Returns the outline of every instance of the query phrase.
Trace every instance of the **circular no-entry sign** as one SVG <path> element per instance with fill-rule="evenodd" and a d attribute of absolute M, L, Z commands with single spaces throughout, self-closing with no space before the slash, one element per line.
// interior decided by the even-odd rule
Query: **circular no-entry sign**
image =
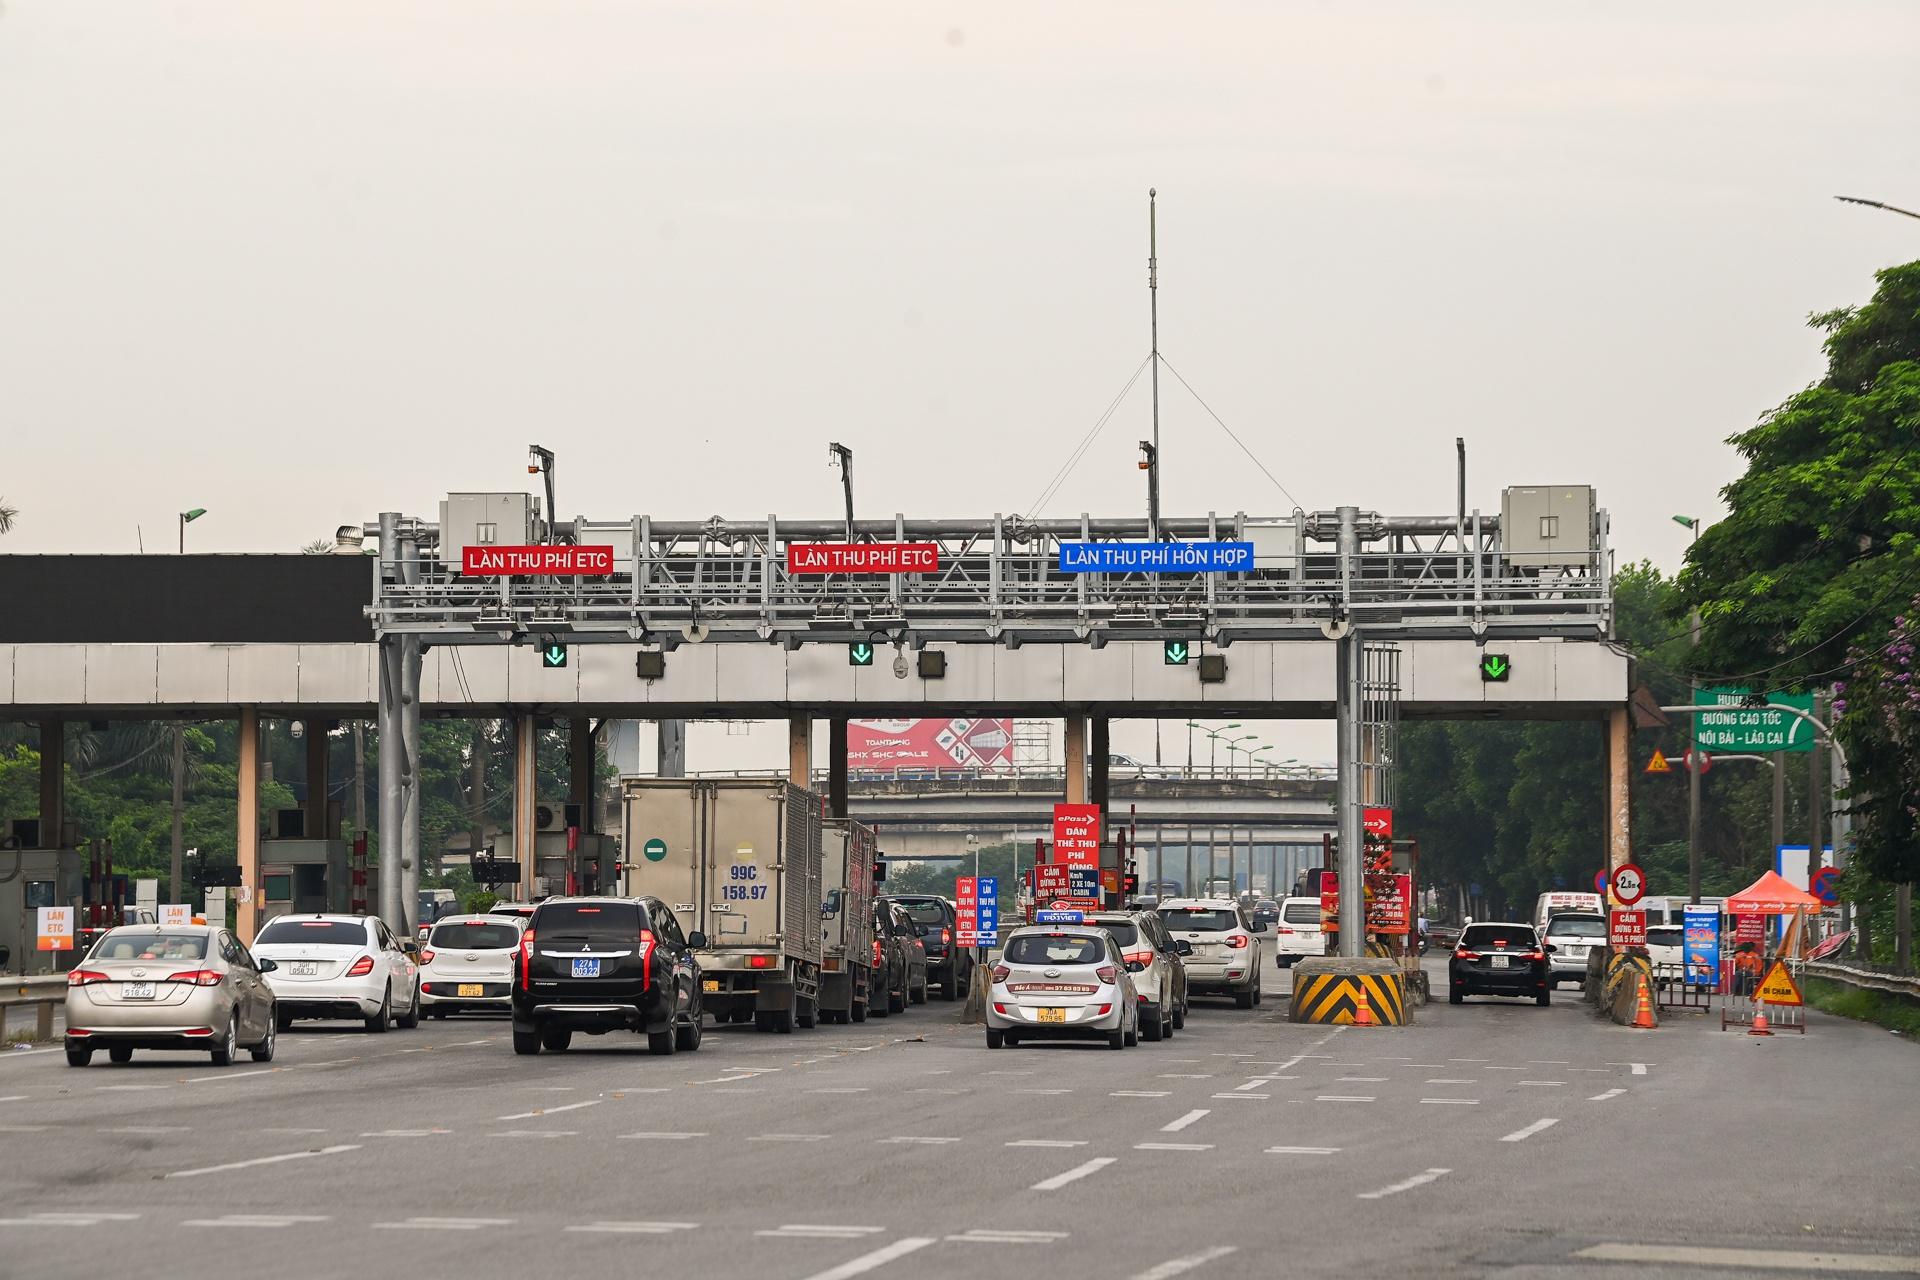
<path fill-rule="evenodd" d="M 1613 872 L 1611 883 L 1613 894 L 1622 905 L 1630 906 L 1638 902 L 1645 894 L 1646 886 L 1644 873 L 1638 865 L 1631 863 L 1624 863 Z"/>

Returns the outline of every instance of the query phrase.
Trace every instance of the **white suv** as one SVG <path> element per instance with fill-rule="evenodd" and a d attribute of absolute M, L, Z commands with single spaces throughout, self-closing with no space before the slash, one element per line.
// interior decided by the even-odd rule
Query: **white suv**
<path fill-rule="evenodd" d="M 1174 899 L 1162 902 L 1156 909 L 1174 940 L 1189 943 L 1193 952 L 1184 958 L 1190 993 L 1231 995 L 1239 1008 L 1248 1009 L 1261 1003 L 1261 970 L 1265 947 L 1260 936 L 1267 926 L 1252 924 L 1238 904 L 1229 898 L 1200 899 Z"/>
<path fill-rule="evenodd" d="M 1605 948 L 1607 935 L 1606 917 L 1595 913 L 1567 912 L 1550 917 L 1542 933 L 1542 941 L 1553 949 L 1549 953 L 1548 987 L 1556 989 L 1562 981 L 1582 985 L 1586 978 L 1590 948 Z"/>
<path fill-rule="evenodd" d="M 1151 910 L 1085 913 L 1084 923 L 1106 929 L 1118 943 L 1136 989 L 1141 1037 L 1151 1042 L 1169 1038 L 1186 1022 L 1187 985 L 1180 945 L 1167 935 L 1157 915 Z"/>
<path fill-rule="evenodd" d="M 1283 900 L 1277 925 L 1276 960 L 1280 968 L 1289 968 L 1301 958 L 1326 955 L 1326 938 L 1323 931 L 1321 901 L 1318 897 L 1289 897 Z"/>

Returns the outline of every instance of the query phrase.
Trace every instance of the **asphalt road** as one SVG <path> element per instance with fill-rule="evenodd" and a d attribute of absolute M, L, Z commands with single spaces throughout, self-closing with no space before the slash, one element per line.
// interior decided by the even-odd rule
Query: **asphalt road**
<path fill-rule="evenodd" d="M 1410 1029 L 1340 1029 L 1288 1024 L 1276 974 L 1260 1010 L 1210 1003 L 1172 1040 L 1128 1050 L 1058 1046 L 995 1051 L 939 1002 L 889 1020 L 780 1036 L 710 1030 L 701 1052 L 653 1059 L 638 1040 L 578 1038 L 571 1052 L 515 1058 L 502 1021 L 456 1020 L 374 1037 L 341 1024 L 299 1024 L 273 1065 L 213 1068 L 200 1056 L 141 1054 L 130 1065 L 69 1069 L 57 1050 L 0 1055 L 0 1275 L 204 1276 L 211 1264 L 271 1276 L 689 1275 L 821 1280 L 876 1274 L 966 1278 L 1007 1271 L 1160 1280 L 1257 1275 L 1592 1276 L 1812 1273 L 1816 1255 L 1840 1270 L 1920 1271 L 1919 1050 L 1882 1030 L 1815 1016 L 1808 1036 L 1754 1039 L 1693 1018 L 1642 1034 L 1597 1021 L 1568 992 L 1549 1010 L 1504 1000 L 1424 1007 Z"/>

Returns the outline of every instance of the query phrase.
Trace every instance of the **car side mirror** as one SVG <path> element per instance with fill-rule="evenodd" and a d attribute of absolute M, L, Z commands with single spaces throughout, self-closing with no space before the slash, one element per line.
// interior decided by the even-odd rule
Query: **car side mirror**
<path fill-rule="evenodd" d="M 1146 962 L 1135 959 L 1126 963 L 1126 968 L 1129 973 L 1139 973 L 1144 971 L 1148 967 Z"/>
<path fill-rule="evenodd" d="M 839 914 L 842 908 L 842 890 L 834 889 L 828 893 L 821 907 L 821 915 L 823 919 L 830 918 Z"/>
<path fill-rule="evenodd" d="M 263 974 L 275 971 L 279 968 L 277 962 L 269 958 L 258 958 L 256 962 L 258 972 Z M 4 964 L 4 959 L 0 957 L 0 964 Z"/>
<path fill-rule="evenodd" d="M 1174 949 L 1177 954 L 1184 957 L 1193 955 L 1193 948 L 1190 942 L 1184 939 L 1179 939 L 1174 942 Z"/>
<path fill-rule="evenodd" d="M 1268 923 L 1264 921 L 1256 921 L 1251 925 L 1250 932 L 1257 934 L 1262 934 L 1268 932 L 1270 927 Z"/>
<path fill-rule="evenodd" d="M 693 950 L 705 950 L 709 944 L 708 936 L 703 932 L 696 930 L 687 935 L 687 946 Z"/>
<path fill-rule="evenodd" d="M 1546 944 L 1541 947 L 1543 954 L 1550 954 L 1558 951 L 1558 946 L 1551 944 Z"/>
<path fill-rule="evenodd" d="M 401 943 L 401 949 L 407 954 L 412 957 L 417 958 L 420 952 L 420 946 L 418 942 L 410 939 Z"/>

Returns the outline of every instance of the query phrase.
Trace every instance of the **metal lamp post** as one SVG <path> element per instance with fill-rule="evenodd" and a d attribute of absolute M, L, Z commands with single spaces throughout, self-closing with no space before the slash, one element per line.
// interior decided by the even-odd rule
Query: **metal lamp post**
<path fill-rule="evenodd" d="M 179 513 L 178 518 L 179 522 L 178 527 L 179 533 L 178 552 L 184 555 L 184 535 L 186 525 L 202 517 L 208 513 L 206 508 L 193 508 Z"/>

